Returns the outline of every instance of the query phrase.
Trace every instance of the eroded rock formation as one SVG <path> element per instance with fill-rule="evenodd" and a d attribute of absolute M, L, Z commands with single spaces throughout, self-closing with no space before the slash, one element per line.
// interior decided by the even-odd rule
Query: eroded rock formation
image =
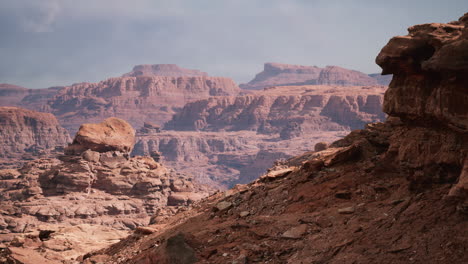
<path fill-rule="evenodd" d="M 71 141 L 67 131 L 59 124 L 57 120 L 52 114 L 33 111 L 15 107 L 0 107 L 0 155 L 1 167 L 16 166 L 22 162 L 21 159 L 31 159 L 35 157 L 46 157 L 54 154 L 61 150 Z"/>
<path fill-rule="evenodd" d="M 192 178 L 169 169 L 149 157 L 138 156 L 129 158 L 129 153 L 133 147 L 135 133 L 132 127 L 122 119 L 110 118 L 99 124 L 86 124 L 81 127 L 70 147 L 75 151 L 70 151 L 56 159 L 42 159 L 31 161 L 19 169 L 0 170 L 0 241 L 8 241 L 22 233 L 34 240 L 34 232 L 41 230 L 51 230 L 55 232 L 66 232 L 60 228 L 72 225 L 92 225 L 97 235 L 101 235 L 99 226 L 103 227 L 104 233 L 109 232 L 104 226 L 111 227 L 117 230 L 127 230 L 146 225 L 150 222 L 157 223 L 183 208 L 206 196 L 211 189 L 194 182 Z M 55 249 L 40 241 L 34 244 L 45 252 L 53 252 Z M 68 250 L 73 250 L 65 239 L 59 243 L 65 256 Z M 74 246 L 79 246 L 75 240 Z"/>

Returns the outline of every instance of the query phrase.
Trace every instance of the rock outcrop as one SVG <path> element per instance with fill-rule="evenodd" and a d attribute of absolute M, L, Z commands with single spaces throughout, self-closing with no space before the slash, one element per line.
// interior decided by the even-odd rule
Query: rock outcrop
<path fill-rule="evenodd" d="M 264 63 L 264 71 L 256 75 L 253 80 L 246 84 L 241 84 L 240 87 L 244 89 L 260 90 L 266 88 L 274 86 L 305 85 L 327 85 L 350 86 L 369 86 L 382 85 L 387 86 L 390 80 L 387 79 L 379 74 L 374 74 L 368 75 L 358 71 L 346 69 L 336 66 L 327 66 L 324 68 L 320 68 L 316 66 L 306 66 L 285 64 L 273 63 Z"/>
<path fill-rule="evenodd" d="M 237 95 L 240 91 L 236 84 L 229 78 L 200 76 L 192 77 L 148 76 L 139 76 L 137 77 L 123 77 L 113 78 L 97 83 L 80 83 L 61 89 L 54 98 L 49 101 L 50 110 L 70 132 L 75 132 L 81 123 L 90 122 L 96 122 L 105 118 L 113 116 L 128 120 L 134 127 L 141 127 L 147 121 L 162 125 L 165 121 L 169 120 L 174 113 L 188 102 L 215 96 Z"/>
<path fill-rule="evenodd" d="M 160 76 L 183 77 L 187 77 L 202 76 L 206 77 L 209 75 L 206 73 L 198 70 L 194 70 L 182 68 L 174 64 L 155 64 L 153 65 L 136 65 L 131 72 L 124 74 L 123 77 L 151 76 Z"/>
<path fill-rule="evenodd" d="M 468 115 L 467 111 L 468 95 L 466 91 L 468 84 L 467 74 L 468 70 L 468 29 L 463 26 L 467 18 L 463 18 L 460 22 L 445 24 L 436 23 L 412 26 L 408 29 L 409 35 L 392 38 L 383 49 L 375 61 L 382 67 L 384 74 L 394 74 L 392 88 L 387 91 L 383 110 L 393 116 L 397 116 L 407 120 L 423 122 L 432 122 L 447 125 L 465 132 L 468 131 Z"/>
<path fill-rule="evenodd" d="M 366 123 L 384 120 L 385 116 L 381 109 L 385 88 L 380 86 L 372 87 L 362 86 L 352 87 L 324 86 L 312 85 L 310 86 L 279 86 L 250 94 L 236 97 L 217 97 L 196 101 L 188 104 L 167 123 L 164 128 L 168 130 L 230 131 L 251 130 L 266 134 L 280 133 L 284 129 L 298 129 L 297 133 L 283 132 L 286 137 L 299 136 L 312 131 L 336 131 L 362 128 Z"/>
<path fill-rule="evenodd" d="M 1 162 L 0 167 L 17 166 L 22 163 L 21 159 L 31 159 L 35 157 L 46 157 L 52 155 L 64 147 L 71 141 L 67 131 L 59 124 L 57 120 L 52 114 L 33 111 L 15 107 L 0 107 L 0 158 Z"/>
<path fill-rule="evenodd" d="M 466 245 L 468 241 L 466 218 L 468 211 L 467 173 L 468 135 L 466 128 L 467 103 L 466 74 L 468 68 L 467 43 L 468 13 L 459 20 L 446 24 L 427 24 L 410 27 L 408 36 L 393 38 L 382 50 L 377 59 L 384 73 L 393 73 L 394 77 L 385 96 L 384 109 L 390 116 L 386 122 L 370 124 L 364 129 L 355 131 L 318 152 L 310 152 L 277 164 L 258 180 L 248 185 L 240 185 L 226 192 L 211 196 L 192 210 L 178 214 L 166 222 L 169 228 L 148 236 L 134 235 L 108 249 L 93 253 L 84 259 L 91 261 L 95 256 L 110 263 L 117 260 L 129 263 L 150 263 L 155 260 L 169 263 L 175 259 L 171 241 L 176 239 L 193 254 L 193 258 L 202 263 L 404 263 L 467 263 Z"/>
<path fill-rule="evenodd" d="M 0 241 L 4 242 L 27 237 L 34 240 L 35 249 L 40 248 L 46 255 L 57 250 L 50 248 L 37 237 L 35 232 L 51 230 L 64 233 L 60 228 L 74 225 L 91 225 L 97 236 L 107 234 L 109 227 L 119 230 L 129 230 L 152 223 L 158 223 L 177 211 L 181 210 L 207 195 L 212 190 L 197 183 L 190 177 L 168 168 L 148 157 L 140 156 L 130 157 L 129 152 L 133 149 L 134 131 L 125 121 L 114 118 L 110 118 L 99 124 L 88 124 L 81 126 L 70 148 L 81 151 L 70 151 L 56 159 L 41 159 L 30 161 L 19 169 L 0 170 Z M 61 241 L 63 257 L 76 248 L 70 248 L 66 241 Z M 73 237 L 75 233 L 69 233 L 68 238 Z M 86 247 L 78 251 L 83 254 Z M 122 231 L 119 237 L 126 234 Z"/>

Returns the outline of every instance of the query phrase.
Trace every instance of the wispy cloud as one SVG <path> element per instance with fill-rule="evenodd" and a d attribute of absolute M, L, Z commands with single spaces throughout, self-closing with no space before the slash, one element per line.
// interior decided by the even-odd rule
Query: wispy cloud
<path fill-rule="evenodd" d="M 2 3 L 2 8 L 12 15 L 14 15 L 18 18 L 18 22 L 24 31 L 36 33 L 50 32 L 53 30 L 53 26 L 66 0 L 39 0 L 41 1 L 33 0 L 4 0 Z"/>

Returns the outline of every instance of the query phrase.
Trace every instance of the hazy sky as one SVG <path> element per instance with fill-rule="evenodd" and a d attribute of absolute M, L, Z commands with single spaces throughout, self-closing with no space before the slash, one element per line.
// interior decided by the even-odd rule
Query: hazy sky
<path fill-rule="evenodd" d="M 455 20 L 468 11 L 468 0 L 305 0 L 0 0 L 0 83 L 10 83 L 32 88 L 40 88 L 86 81 L 94 82 L 126 73 L 136 64 L 176 63 L 183 67 L 199 69 L 215 76 L 228 76 L 240 83 L 248 81 L 263 68 L 263 62 L 276 62 L 318 66 L 337 65 L 362 71 L 367 73 L 380 72 L 374 61 L 377 54 L 392 36 L 406 34 L 407 27 L 416 24 L 431 22 L 446 22 Z"/>

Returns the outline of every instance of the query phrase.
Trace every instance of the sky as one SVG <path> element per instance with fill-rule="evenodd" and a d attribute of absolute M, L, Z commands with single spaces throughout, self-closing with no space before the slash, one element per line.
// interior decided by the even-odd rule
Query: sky
<path fill-rule="evenodd" d="M 203 70 L 213 76 L 223 76 L 232 78 L 238 83 L 247 82 L 263 69 L 263 63 L 270 62 L 319 66 L 336 65 L 369 73 L 381 72 L 375 61 L 375 57 L 392 36 L 405 35 L 408 27 L 417 24 L 435 22 L 447 22 L 456 20 L 468 11 L 468 0 L 293 0 L 0 0 L 0 83 L 9 83 L 31 88 L 42 88 L 84 82 L 96 82 L 128 72 L 137 64 L 150 64 L 173 63 L 186 68 Z"/>

